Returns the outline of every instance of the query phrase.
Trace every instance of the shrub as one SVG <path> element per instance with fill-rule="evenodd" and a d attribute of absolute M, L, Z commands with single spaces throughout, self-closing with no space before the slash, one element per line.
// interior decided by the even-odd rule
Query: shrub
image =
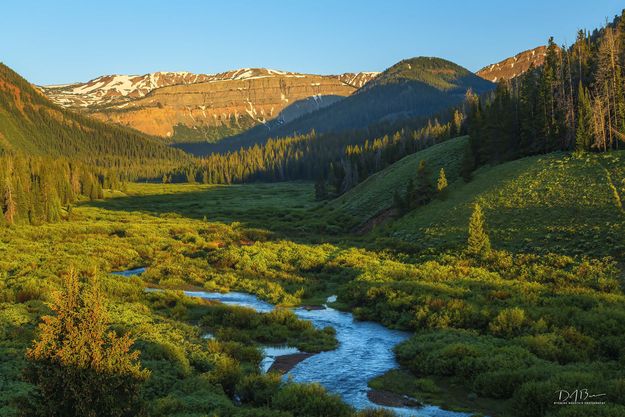
<path fill-rule="evenodd" d="M 226 355 L 218 355 L 215 360 L 214 369 L 209 374 L 209 380 L 221 386 L 226 394 L 231 398 L 233 398 L 236 392 L 236 388 L 242 377 L 242 371 L 237 361 Z"/>
<path fill-rule="evenodd" d="M 238 395 L 243 403 L 247 404 L 251 404 L 255 406 L 270 406 L 272 398 L 279 390 L 281 383 L 281 375 L 274 373 L 268 374 L 254 374 L 244 377 L 239 384 L 237 388 Z"/>
<path fill-rule="evenodd" d="M 489 330 L 493 333 L 500 336 L 511 337 L 521 334 L 526 321 L 525 311 L 522 309 L 517 307 L 513 307 L 501 311 L 489 325 Z"/>
<path fill-rule="evenodd" d="M 549 382 L 533 382 L 524 383 L 515 393 L 513 399 L 514 405 L 519 417 L 541 417 L 546 416 L 548 412 L 554 408 L 553 402 L 557 400 L 555 392 L 560 389 L 556 384 Z"/>
<path fill-rule="evenodd" d="M 273 406 L 278 409 L 292 413 L 294 417 L 325 417 L 329 416 L 338 417 L 351 417 L 353 410 L 342 401 L 339 396 L 327 393 L 324 388 L 317 384 L 302 384 L 288 383 L 273 397 Z"/>

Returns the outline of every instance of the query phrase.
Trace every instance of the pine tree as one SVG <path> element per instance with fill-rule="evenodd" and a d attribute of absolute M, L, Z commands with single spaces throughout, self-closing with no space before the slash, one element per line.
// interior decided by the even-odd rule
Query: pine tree
<path fill-rule="evenodd" d="M 593 136 L 593 129 L 592 125 L 593 121 L 592 108 L 590 101 L 588 89 L 584 88 L 580 80 L 579 88 L 578 109 L 576 137 L 576 151 L 589 151 L 594 141 Z"/>
<path fill-rule="evenodd" d="M 576 75 L 578 80 L 585 84 L 589 83 L 590 73 L 589 75 L 590 67 L 591 52 L 587 33 L 583 30 L 579 30 L 577 36 L 575 43 L 572 48 L 573 60 L 575 61 Z"/>
<path fill-rule="evenodd" d="M 395 190 L 393 196 L 393 206 L 400 211 L 403 211 L 404 207 L 404 201 L 401 196 L 400 192 L 396 189 Z"/>
<path fill-rule="evenodd" d="M 406 187 L 405 196 L 403 200 L 404 201 L 403 210 L 408 211 L 416 206 L 416 190 L 414 182 L 412 178 L 410 178 Z"/>
<path fill-rule="evenodd" d="M 601 101 L 601 106 L 604 119 L 603 123 L 605 126 L 605 138 L 602 142 L 603 150 L 612 149 L 614 142 L 614 131 L 618 129 L 619 111 L 619 103 L 623 101 L 621 83 L 619 75 L 620 69 L 617 65 L 616 41 L 612 27 L 607 27 L 599 45 L 597 56 L 597 67 L 595 75 L 594 92 L 595 101 Z"/>
<path fill-rule="evenodd" d="M 482 210 L 479 204 L 476 203 L 469 222 L 468 235 L 468 247 L 467 249 L 470 254 L 475 255 L 484 256 L 489 254 L 491 250 L 490 240 L 485 227 L 485 222 Z"/>
<path fill-rule="evenodd" d="M 463 157 L 461 163 L 460 174 L 465 182 L 470 182 L 472 178 L 472 173 L 475 168 L 476 163 L 474 155 L 471 146 L 466 146 L 466 147 L 463 153 Z"/>
<path fill-rule="evenodd" d="M 545 118 L 543 131 L 544 137 L 543 152 L 549 152 L 558 149 L 563 138 L 564 126 L 564 114 L 563 110 L 559 105 L 559 100 L 561 96 L 560 89 L 563 83 L 559 54 L 559 49 L 551 36 L 548 41 L 548 45 L 542 72 L 541 85 L 541 98 L 543 110 Z"/>
<path fill-rule="evenodd" d="M 453 134 L 456 136 L 460 136 L 461 132 L 462 132 L 462 128 L 464 117 L 464 116 L 460 111 L 456 109 L 454 113 L 453 120 Z"/>
<path fill-rule="evenodd" d="M 186 182 L 192 184 L 193 184 L 196 182 L 195 173 L 192 169 L 188 169 L 185 174 L 186 176 Z"/>
<path fill-rule="evenodd" d="M 441 168 L 439 174 L 436 187 L 439 194 L 439 195 L 443 196 L 448 184 L 445 173 L 444 168 Z"/>
<path fill-rule="evenodd" d="M 319 201 L 324 200 L 328 198 L 328 194 L 325 181 L 323 178 L 319 178 L 315 183 L 315 199 Z"/>
<path fill-rule="evenodd" d="M 431 181 L 425 160 L 421 160 L 417 172 L 417 186 L 415 196 L 412 200 L 416 206 L 427 204 L 432 198 L 434 194 L 434 187 Z"/>
<path fill-rule="evenodd" d="M 6 220 L 8 224 L 12 224 L 15 222 L 17 213 L 17 207 L 10 177 L 5 180 L 4 203 L 4 208 L 5 206 L 4 215 Z"/>
<path fill-rule="evenodd" d="M 127 417 L 141 415 L 143 410 L 140 394 L 141 383 L 149 376 L 148 371 L 142 369 L 138 361 L 139 351 L 130 351 L 134 340 L 127 335 L 119 336 L 108 330 L 108 316 L 104 305 L 105 301 L 99 286 L 95 280 L 88 285 L 82 284 L 73 268 L 65 275 L 63 291 L 54 294 L 51 307 L 55 315 L 42 317 L 38 338 L 27 352 L 28 367 L 25 371 L 25 378 L 37 387 L 36 391 L 22 406 L 22 415 L 42 417 Z"/>

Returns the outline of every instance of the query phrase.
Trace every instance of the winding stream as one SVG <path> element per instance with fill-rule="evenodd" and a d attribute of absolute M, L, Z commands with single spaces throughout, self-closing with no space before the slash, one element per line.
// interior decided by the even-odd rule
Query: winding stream
<path fill-rule="evenodd" d="M 309 310 L 298 308 L 294 310 L 297 316 L 310 321 L 318 328 L 332 326 L 336 331 L 336 336 L 340 344 L 337 349 L 317 354 L 306 359 L 295 366 L 288 374 L 294 381 L 303 383 L 318 382 L 329 391 L 340 395 L 346 402 L 359 409 L 379 406 L 369 401 L 367 394 L 368 388 L 367 383 L 370 379 L 398 366 L 393 353 L 393 347 L 409 337 L 408 333 L 389 329 L 377 323 L 354 320 L 352 314 L 327 307 L 320 310 Z M 270 312 L 274 306 L 249 294 L 233 292 L 223 294 L 199 291 L 185 291 L 190 296 L 220 301 L 225 304 L 249 307 L 260 312 Z M 463 413 L 446 411 L 434 406 L 425 406 L 417 409 L 386 407 L 403 416 L 455 417 L 468 416 Z"/>
<path fill-rule="evenodd" d="M 331 392 L 339 395 L 348 403 L 358 409 L 369 407 L 380 407 L 368 400 L 367 393 L 368 389 L 367 383 L 370 379 L 398 366 L 392 348 L 409 337 L 409 333 L 389 329 L 377 323 L 354 320 L 351 313 L 340 311 L 327 307 L 320 310 L 293 309 L 297 316 L 310 321 L 318 328 L 333 326 L 340 346 L 336 349 L 314 355 L 297 364 L 288 374 L 294 381 L 305 383 L 317 382 Z M 274 309 L 273 305 L 263 301 L 252 295 L 238 292 L 222 293 L 198 291 L 185 291 L 186 295 L 212 300 L 217 300 L 225 304 L 248 307 L 260 312 L 268 312 Z M 443 410 L 435 406 L 425 406 L 417 409 L 384 407 L 391 409 L 401 416 L 440 417 L 465 417 L 469 414 Z M 263 368 L 268 369 L 275 356 L 294 352 L 292 348 L 267 348 Z M 129 276 L 143 272 L 143 268 L 131 271 L 125 271 L 117 275 Z M 329 297 L 328 302 L 336 301 L 336 297 Z"/>

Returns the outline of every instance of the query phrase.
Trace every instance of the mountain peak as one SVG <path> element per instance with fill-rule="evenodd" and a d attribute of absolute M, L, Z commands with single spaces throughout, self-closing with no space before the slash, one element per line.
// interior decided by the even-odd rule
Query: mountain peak
<path fill-rule="evenodd" d="M 509 80 L 522 74 L 528 70 L 532 64 L 536 68 L 543 64 L 546 54 L 546 46 L 540 46 L 538 47 L 524 51 L 514 56 L 503 60 L 497 63 L 489 65 L 476 72 L 477 75 L 492 82 L 496 82 L 504 80 Z"/>
<path fill-rule="evenodd" d="M 421 82 L 426 84 L 439 90 L 446 91 L 455 89 L 460 86 L 462 79 L 474 76 L 470 71 L 450 61 L 441 58 L 420 56 L 403 60 L 392 66 L 383 72 L 373 83 L 369 84 L 368 88 L 372 88 L 377 85 L 381 85 L 408 82 Z"/>

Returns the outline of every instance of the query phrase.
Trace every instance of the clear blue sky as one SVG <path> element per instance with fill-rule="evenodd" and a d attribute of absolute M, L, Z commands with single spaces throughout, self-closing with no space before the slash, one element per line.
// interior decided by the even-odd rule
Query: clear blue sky
<path fill-rule="evenodd" d="M 473 70 L 546 42 L 549 35 L 553 35 L 558 43 L 571 43 L 578 28 L 595 28 L 620 11 L 625 4 L 618 0 L 475 0 L 411 0 L 359 1 L 323 0 L 262 0 L 178 1 L 111 0 L 53 1 L 9 0 L 2 3 L 2 17 L 0 25 L 0 60 L 34 83 L 49 84 L 88 80 L 104 73 L 139 74 L 160 70 L 212 73 L 242 67 L 266 67 L 285 70 L 325 74 L 352 71 L 380 71 L 404 58 L 423 55 L 443 57 Z"/>

